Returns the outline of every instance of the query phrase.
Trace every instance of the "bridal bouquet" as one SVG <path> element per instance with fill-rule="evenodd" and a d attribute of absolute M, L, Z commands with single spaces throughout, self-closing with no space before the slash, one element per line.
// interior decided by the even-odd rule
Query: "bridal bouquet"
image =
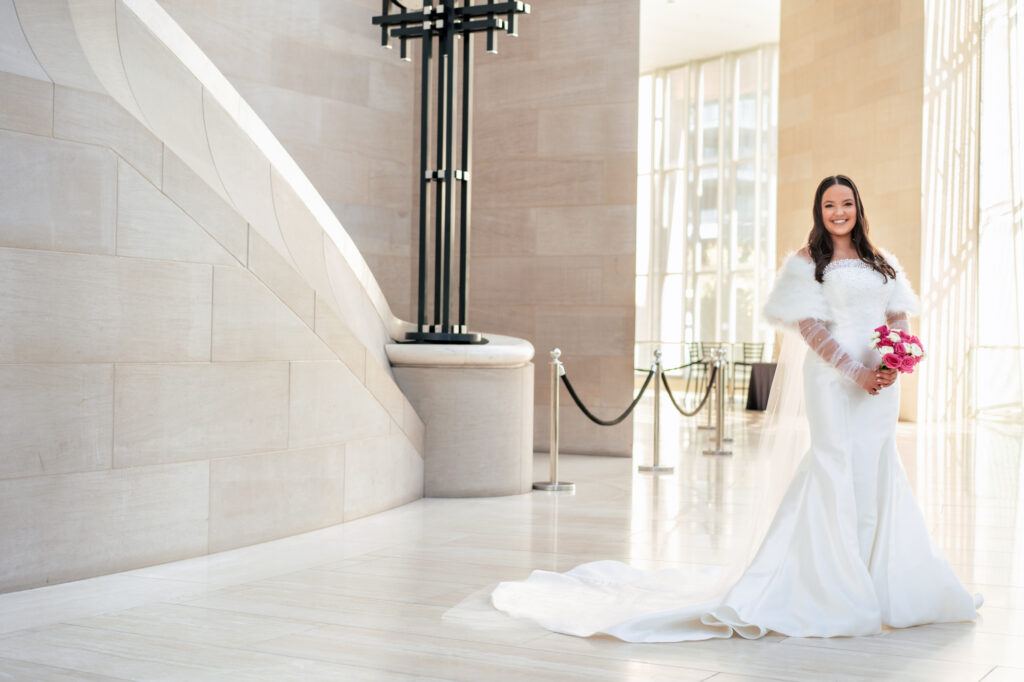
<path fill-rule="evenodd" d="M 891 330 L 885 324 L 874 330 L 869 344 L 882 355 L 882 363 L 879 369 L 896 369 L 904 373 L 911 373 L 919 362 L 923 359 L 924 352 L 919 338 L 900 330 Z"/>

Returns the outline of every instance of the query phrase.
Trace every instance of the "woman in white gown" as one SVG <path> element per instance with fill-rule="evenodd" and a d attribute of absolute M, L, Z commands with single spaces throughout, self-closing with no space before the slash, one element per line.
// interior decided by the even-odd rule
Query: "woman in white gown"
<path fill-rule="evenodd" d="M 582 636 L 605 633 L 627 641 L 684 641 L 738 635 L 754 639 L 772 631 L 789 636 L 846 636 L 875 634 L 887 627 L 974 620 L 981 598 L 968 593 L 930 538 L 897 453 L 894 434 L 900 400 L 896 372 L 878 370 L 880 356 L 869 346 L 872 330 L 883 324 L 909 331 L 908 314 L 917 314 L 917 300 L 896 260 L 871 246 L 863 205 L 854 183 L 845 176 L 831 176 L 820 182 L 813 204 L 814 223 L 807 246 L 784 262 L 763 312 L 772 325 L 799 330 L 809 350 L 803 364 L 803 382 L 810 442 L 754 558 L 727 591 L 696 604 L 685 584 L 694 574 L 679 570 L 642 571 L 612 560 L 586 563 L 564 574 L 535 570 L 526 581 L 501 583 L 492 594 L 493 606 L 513 616 L 530 618 L 552 631 Z"/>

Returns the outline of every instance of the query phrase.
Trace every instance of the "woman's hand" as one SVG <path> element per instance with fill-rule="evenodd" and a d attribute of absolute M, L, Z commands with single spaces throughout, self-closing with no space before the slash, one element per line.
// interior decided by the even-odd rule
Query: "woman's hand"
<path fill-rule="evenodd" d="M 897 380 L 899 373 L 896 369 L 881 369 L 881 368 L 875 371 L 880 380 L 880 387 L 883 388 L 890 386 Z"/>
<path fill-rule="evenodd" d="M 882 387 L 882 370 L 871 369 L 866 367 L 861 367 L 853 377 L 856 383 L 866 390 L 870 395 L 877 395 Z"/>

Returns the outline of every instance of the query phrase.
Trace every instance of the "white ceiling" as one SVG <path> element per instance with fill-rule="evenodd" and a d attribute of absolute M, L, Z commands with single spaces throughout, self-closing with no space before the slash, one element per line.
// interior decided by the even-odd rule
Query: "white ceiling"
<path fill-rule="evenodd" d="M 640 0 L 640 72 L 645 73 L 654 69 L 672 66 L 694 60 L 743 49 L 764 43 L 777 43 L 779 39 L 780 13 L 780 0 Z"/>

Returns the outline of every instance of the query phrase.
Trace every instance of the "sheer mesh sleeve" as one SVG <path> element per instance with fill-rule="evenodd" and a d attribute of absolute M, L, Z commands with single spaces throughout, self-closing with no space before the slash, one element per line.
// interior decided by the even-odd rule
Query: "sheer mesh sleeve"
<path fill-rule="evenodd" d="M 845 377 L 869 391 L 878 386 L 875 370 L 866 367 L 847 353 L 834 338 L 828 329 L 821 321 L 813 319 L 804 319 L 799 324 L 799 330 L 811 350 L 835 368 Z"/>
<path fill-rule="evenodd" d="M 911 329 L 908 316 L 905 312 L 890 312 L 887 316 L 887 326 L 891 329 L 904 331 L 908 334 L 911 334 Z"/>

